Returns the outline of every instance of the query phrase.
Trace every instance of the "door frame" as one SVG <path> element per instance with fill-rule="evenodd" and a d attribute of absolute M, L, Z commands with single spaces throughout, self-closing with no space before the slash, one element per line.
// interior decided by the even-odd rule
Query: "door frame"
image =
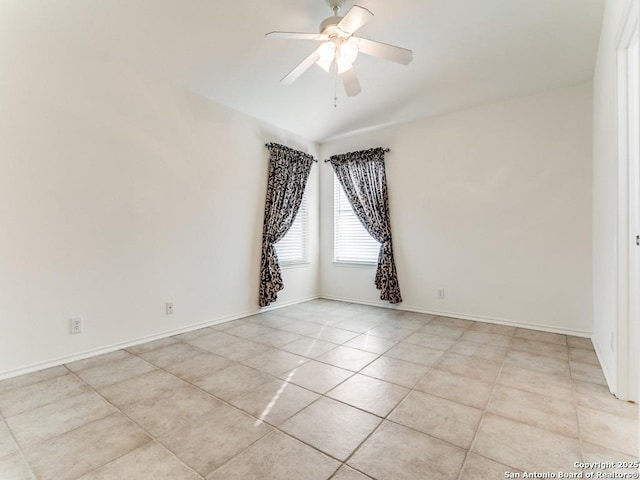
<path fill-rule="evenodd" d="M 637 219 L 640 218 L 640 186 L 638 181 L 640 168 L 640 154 L 638 146 L 640 141 L 639 120 L 640 85 L 638 68 L 640 64 L 639 54 L 640 0 L 633 0 L 621 30 L 617 46 L 618 100 L 618 187 L 617 278 L 618 288 L 616 330 L 615 334 L 616 354 L 616 377 L 612 392 L 620 399 L 637 401 L 640 394 L 640 377 L 638 351 L 640 340 L 638 324 L 640 320 L 640 247 L 636 246 L 636 235 L 640 233 Z"/>

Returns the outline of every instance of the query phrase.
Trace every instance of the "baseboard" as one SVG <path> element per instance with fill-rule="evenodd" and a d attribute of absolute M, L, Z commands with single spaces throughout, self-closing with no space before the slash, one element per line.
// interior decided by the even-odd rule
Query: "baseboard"
<path fill-rule="evenodd" d="M 428 309 L 403 305 L 395 305 L 364 301 L 357 299 L 327 295 L 320 295 L 320 298 L 379 307 L 397 309 L 397 310 L 457 318 L 488 323 L 549 332 L 581 337 L 592 338 L 592 332 L 562 328 L 546 325 L 516 321 L 514 320 L 491 317 L 468 314 L 464 313 L 440 310 Z"/>
<path fill-rule="evenodd" d="M 67 356 L 62 357 L 24 367 L 3 372 L 0 372 L 0 380 L 6 379 L 38 371 L 126 348 L 172 336 L 211 326 L 294 305 L 320 298 L 325 299 L 418 313 L 459 318 L 469 320 L 502 325 L 546 331 L 554 333 L 591 338 L 590 332 L 559 328 L 541 324 L 526 323 L 505 319 L 481 316 L 449 311 L 443 311 L 403 305 L 393 305 L 388 303 L 364 301 L 360 299 L 327 295 L 314 295 L 286 302 L 275 304 L 250 311 L 226 316 L 187 326 L 102 347 Z M 597 355 L 601 363 L 608 385 L 616 385 L 611 380 L 611 371 L 602 360 L 603 356 L 599 352 L 598 345 L 594 343 Z"/>
<path fill-rule="evenodd" d="M 352 303 L 363 305 L 373 306 L 378 307 L 397 310 L 405 310 L 397 304 L 391 304 L 387 302 L 379 301 L 364 301 L 360 299 L 354 299 L 347 297 L 335 296 L 331 295 L 319 294 L 318 298 L 322 299 Z"/>
<path fill-rule="evenodd" d="M 246 316 L 254 315 L 256 313 L 260 313 L 278 309 L 298 304 L 303 303 L 321 298 L 319 295 L 314 295 L 310 296 L 304 297 L 303 298 L 285 302 L 273 304 L 265 307 L 260 307 L 257 312 L 252 313 Z"/>
<path fill-rule="evenodd" d="M 170 330 L 159 333 L 138 338 L 89 350 L 76 354 L 65 356 L 19 368 L 3 372 L 0 372 L 0 380 L 6 379 L 54 367 L 104 354 L 156 340 L 192 331 L 251 316 L 260 313 L 271 311 L 320 298 L 316 295 L 281 303 L 273 304 L 267 307 L 262 307 L 251 311 L 220 317 L 188 326 Z"/>

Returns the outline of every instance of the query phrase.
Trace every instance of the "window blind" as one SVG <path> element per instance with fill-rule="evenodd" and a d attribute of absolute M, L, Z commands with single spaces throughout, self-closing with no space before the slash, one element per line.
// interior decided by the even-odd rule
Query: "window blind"
<path fill-rule="evenodd" d="M 307 224 L 308 214 L 307 199 L 306 194 L 303 197 L 299 210 L 293 224 L 288 232 L 279 242 L 274 245 L 280 265 L 303 263 L 307 263 Z"/>
<path fill-rule="evenodd" d="M 380 244 L 370 236 L 354 212 L 336 176 L 334 174 L 334 262 L 376 264 L 380 248 Z"/>

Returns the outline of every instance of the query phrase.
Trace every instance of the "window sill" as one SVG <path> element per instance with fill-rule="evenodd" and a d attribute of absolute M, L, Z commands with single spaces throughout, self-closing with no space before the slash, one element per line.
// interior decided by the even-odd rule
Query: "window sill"
<path fill-rule="evenodd" d="M 337 267 L 347 267 L 366 268 L 377 267 L 377 262 L 368 262 L 346 261 L 338 261 L 334 260 L 333 265 Z"/>
<path fill-rule="evenodd" d="M 301 262 L 296 262 L 280 263 L 280 267 L 281 269 L 302 268 L 306 267 L 312 264 L 308 261 L 303 261 Z"/>

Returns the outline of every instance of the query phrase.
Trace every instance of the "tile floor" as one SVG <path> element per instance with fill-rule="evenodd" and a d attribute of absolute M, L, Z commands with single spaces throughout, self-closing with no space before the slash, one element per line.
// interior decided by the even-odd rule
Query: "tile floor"
<path fill-rule="evenodd" d="M 550 333 L 323 300 L 316 300 L 0 382 L 0 479 L 115 479 L 122 480 L 333 479 L 338 480 L 505 479 L 505 472 L 581 472 L 574 462 L 636 461 L 638 449 L 638 408 L 610 396 L 590 340 Z"/>

